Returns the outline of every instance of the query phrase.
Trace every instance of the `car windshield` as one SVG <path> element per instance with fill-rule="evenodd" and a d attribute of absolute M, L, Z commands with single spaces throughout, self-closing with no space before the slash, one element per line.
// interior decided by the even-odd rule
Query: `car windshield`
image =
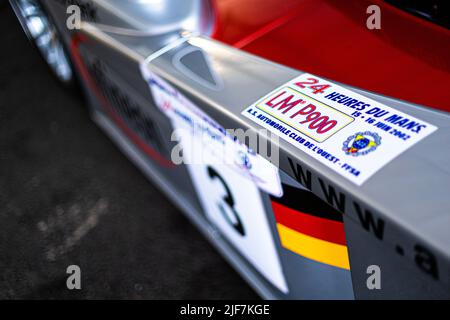
<path fill-rule="evenodd" d="M 395 6 L 413 14 L 433 22 L 446 28 L 450 30 L 450 12 L 449 7 L 448 0 L 429 0 L 425 1 L 421 0 L 387 0 L 385 1 Z"/>

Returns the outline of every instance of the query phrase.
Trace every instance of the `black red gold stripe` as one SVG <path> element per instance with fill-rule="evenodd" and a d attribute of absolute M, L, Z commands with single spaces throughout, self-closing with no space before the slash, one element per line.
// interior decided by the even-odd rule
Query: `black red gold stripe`
<path fill-rule="evenodd" d="M 287 185 L 283 185 L 284 194 L 282 198 L 272 198 L 272 205 L 282 246 L 287 249 L 309 259 L 344 269 L 350 269 L 345 237 L 345 233 L 342 215 L 310 192 L 306 190 L 300 189 Z"/>

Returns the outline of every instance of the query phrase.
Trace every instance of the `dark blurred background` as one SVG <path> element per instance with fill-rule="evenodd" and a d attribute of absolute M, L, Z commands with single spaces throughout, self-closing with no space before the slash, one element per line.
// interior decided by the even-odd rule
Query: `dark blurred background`
<path fill-rule="evenodd" d="M 0 299 L 47 298 L 190 299 L 252 299 L 258 297 L 252 290 L 175 207 L 129 162 L 90 119 L 83 99 L 74 93 L 64 90 L 51 75 L 35 49 L 27 40 L 6 1 L 0 0 L 0 31 L 1 35 L 0 68 Z M 81 290 L 67 290 L 66 285 L 66 267 L 73 264 L 80 265 L 82 275 Z"/>

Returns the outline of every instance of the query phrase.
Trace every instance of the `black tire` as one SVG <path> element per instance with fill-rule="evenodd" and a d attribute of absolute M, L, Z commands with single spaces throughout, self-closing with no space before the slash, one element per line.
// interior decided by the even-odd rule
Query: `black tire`
<path fill-rule="evenodd" d="M 64 88 L 75 91 L 79 90 L 77 75 L 69 52 L 60 31 L 54 21 L 52 17 L 47 11 L 44 5 L 38 0 L 10 0 L 10 3 L 23 29 L 29 40 L 37 50 L 39 54 L 46 64 L 55 78 Z M 56 58 L 61 60 L 53 65 L 48 61 L 52 59 L 47 55 L 51 54 L 39 43 L 45 35 L 47 38 L 46 32 L 51 33 L 51 38 L 48 42 L 56 43 L 54 44 L 60 48 L 52 49 L 58 57 Z M 45 20 L 44 27 L 45 31 L 43 31 L 39 34 L 34 34 L 35 30 L 30 30 L 27 21 L 31 17 L 35 17 L 38 19 Z M 37 13 L 25 16 L 21 6 L 26 2 L 31 3 L 37 7 Z"/>

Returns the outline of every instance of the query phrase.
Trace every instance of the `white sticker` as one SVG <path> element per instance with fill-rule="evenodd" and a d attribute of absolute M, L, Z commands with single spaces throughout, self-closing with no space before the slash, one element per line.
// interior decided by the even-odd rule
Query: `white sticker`
<path fill-rule="evenodd" d="M 144 66 L 143 73 L 158 106 L 170 119 L 175 131 L 181 130 L 178 138 L 182 147 L 183 156 L 202 206 L 208 219 L 215 225 L 228 240 L 255 268 L 263 276 L 282 292 L 287 293 L 288 289 L 265 210 L 258 187 L 279 197 L 282 193 L 282 189 L 278 169 L 265 159 L 252 153 L 243 145 L 226 135 L 225 130 L 205 114 L 165 81 L 149 71 Z M 252 166 L 242 166 L 234 157 L 240 158 L 242 152 L 246 153 Z M 228 161 L 224 161 L 227 157 L 233 157 Z M 216 150 L 225 150 L 220 153 Z M 201 155 L 201 159 L 196 159 Z"/>
<path fill-rule="evenodd" d="M 221 232 L 260 273 L 280 290 L 286 293 L 288 290 L 270 228 L 258 188 L 254 182 L 244 177 L 228 166 L 218 163 L 212 157 L 203 164 L 187 165 L 206 214 L 210 220 Z M 184 136 L 182 140 L 183 149 L 187 158 L 194 155 L 188 151 L 196 149 L 190 144 L 201 143 L 190 136 Z"/>
<path fill-rule="evenodd" d="M 158 107 L 173 121 L 183 124 L 176 129 L 182 129 L 194 135 L 203 142 L 200 150 L 196 153 L 196 157 L 190 160 L 197 163 L 201 162 L 205 153 L 215 154 L 216 162 L 225 163 L 241 174 L 250 178 L 263 190 L 278 197 L 282 197 L 282 189 L 279 175 L 277 167 L 239 142 L 222 127 L 165 81 L 150 71 L 145 66 L 140 68 L 144 76 L 150 87 L 153 96 Z"/>
<path fill-rule="evenodd" d="M 244 110 L 241 114 L 279 136 L 356 184 L 360 185 L 382 167 L 404 151 L 436 130 L 436 126 L 430 124 L 330 82 L 310 74 L 302 74 L 267 95 Z"/>

